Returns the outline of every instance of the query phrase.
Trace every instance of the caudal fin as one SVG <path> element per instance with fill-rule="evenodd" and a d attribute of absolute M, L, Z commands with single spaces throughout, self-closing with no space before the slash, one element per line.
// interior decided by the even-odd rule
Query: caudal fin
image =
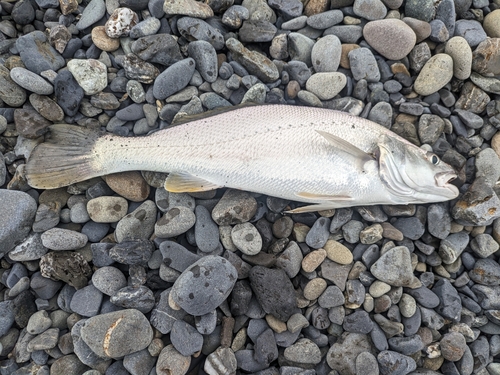
<path fill-rule="evenodd" d="M 49 189 L 58 188 L 105 174 L 102 164 L 99 160 L 99 155 L 94 148 L 95 143 L 99 137 L 99 132 L 82 127 L 63 124 L 59 124 L 50 126 L 50 133 L 45 142 L 36 147 L 29 158 L 26 167 L 26 177 L 29 185 L 34 188 Z"/>

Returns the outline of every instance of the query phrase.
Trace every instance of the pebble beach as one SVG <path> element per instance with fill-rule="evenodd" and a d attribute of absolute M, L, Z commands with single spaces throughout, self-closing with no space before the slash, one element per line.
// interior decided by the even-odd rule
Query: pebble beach
<path fill-rule="evenodd" d="M 0 375 L 222 375 L 245 374 L 272 375 L 500 375 L 500 75 L 500 0 L 0 0 Z M 142 136 L 212 110 L 251 103 L 299 105 L 334 109 L 372 120 L 436 155 L 456 169 L 460 195 L 452 201 L 422 205 L 366 206 L 297 214 L 283 214 L 299 203 L 229 188 L 195 194 L 168 192 L 163 188 L 167 174 L 142 171 L 118 173 L 51 190 L 32 189 L 27 183 L 24 166 L 33 149 L 50 135 L 50 125 L 65 123 L 127 137 Z"/>

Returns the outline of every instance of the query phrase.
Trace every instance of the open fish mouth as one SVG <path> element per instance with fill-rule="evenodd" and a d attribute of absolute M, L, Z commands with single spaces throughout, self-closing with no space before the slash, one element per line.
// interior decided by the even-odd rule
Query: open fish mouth
<path fill-rule="evenodd" d="M 437 186 L 442 188 L 447 189 L 447 191 L 445 195 L 451 199 L 452 199 L 458 196 L 459 192 L 458 188 L 450 182 L 452 182 L 458 177 L 456 173 L 452 172 L 442 172 L 437 174 L 436 173 L 435 179 Z"/>

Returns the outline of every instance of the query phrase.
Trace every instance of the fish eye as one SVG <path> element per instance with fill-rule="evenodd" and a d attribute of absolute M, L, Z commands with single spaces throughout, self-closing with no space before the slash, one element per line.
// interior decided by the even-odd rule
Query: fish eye
<path fill-rule="evenodd" d="M 437 165 L 440 161 L 440 160 L 438 156 L 434 154 L 432 154 L 429 156 L 429 160 L 432 164 Z"/>

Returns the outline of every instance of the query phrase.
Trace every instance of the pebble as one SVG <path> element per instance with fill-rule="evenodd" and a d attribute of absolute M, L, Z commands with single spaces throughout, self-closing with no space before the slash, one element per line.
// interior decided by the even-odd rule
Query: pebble
<path fill-rule="evenodd" d="M 159 74 L 159 70 L 153 65 L 149 63 L 144 61 L 133 54 L 130 53 L 124 56 L 122 55 L 117 56 L 116 61 L 123 66 L 127 78 L 139 81 L 139 82 L 149 84 L 157 80 L 155 80 Z"/>
<path fill-rule="evenodd" d="M 125 216 L 127 212 L 128 208 L 128 204 L 127 200 L 121 197 L 106 196 L 102 196 L 89 200 L 87 204 L 87 211 L 92 221 L 99 223 L 112 223 L 117 222 Z"/>
<path fill-rule="evenodd" d="M 346 264 L 351 264 L 353 260 L 353 256 L 350 250 L 345 246 L 337 241 L 333 240 L 328 240 L 324 246 L 324 250 L 326 251 L 326 256 L 331 260 L 339 264 L 348 265 Z"/>
<path fill-rule="evenodd" d="M 173 325 L 172 330 L 170 335 L 172 344 L 178 352 L 184 356 L 188 357 L 200 351 L 202 347 L 203 343 L 203 337 L 194 327 L 187 323 L 181 320 L 177 320 Z"/>
<path fill-rule="evenodd" d="M 67 116 L 73 116 L 77 113 L 81 102 L 84 96 L 84 92 L 72 75 L 68 70 L 66 70 L 59 73 L 54 81 L 54 88 L 55 100 Z"/>
<path fill-rule="evenodd" d="M 329 230 L 331 222 L 330 219 L 322 217 L 315 221 L 315 222 L 309 231 L 306 236 L 306 244 L 312 248 L 317 249 L 323 247 L 326 243 L 328 239 L 329 235 Z"/>
<path fill-rule="evenodd" d="M 209 313 L 220 305 L 227 297 L 233 288 L 237 278 L 237 271 L 227 260 L 219 256 L 213 255 L 209 255 L 200 259 L 185 270 L 177 279 L 172 287 L 171 296 L 172 300 L 188 313 L 195 316 L 200 316 Z"/>
<path fill-rule="evenodd" d="M 408 55 L 415 45 L 416 41 L 416 36 L 412 29 L 405 22 L 395 19 L 379 19 L 379 20 L 368 22 L 363 29 L 363 35 L 366 40 L 375 50 L 388 59 L 395 60 L 399 60 Z"/>
<path fill-rule="evenodd" d="M 312 341 L 306 338 L 298 340 L 294 345 L 290 346 L 285 349 L 283 354 L 285 359 L 296 363 L 303 364 L 318 364 L 321 360 L 321 353 L 319 347 Z"/>
<path fill-rule="evenodd" d="M 460 360 L 464 354 L 466 346 L 466 341 L 464 337 L 461 333 L 452 331 L 445 334 L 441 339 L 439 344 L 440 344 L 441 355 L 447 360 L 450 361 L 455 362 Z"/>
<path fill-rule="evenodd" d="M 138 14 L 128 8 L 116 8 L 110 16 L 105 25 L 105 32 L 109 38 L 119 38 L 122 36 L 127 36 L 132 28 L 139 22 Z"/>
<path fill-rule="evenodd" d="M 150 191 L 150 187 L 140 173 L 136 171 L 132 171 L 128 172 L 124 172 L 111 174 L 105 177 L 105 181 L 109 188 L 123 197 L 133 202 L 143 202 L 149 195 Z"/>
<path fill-rule="evenodd" d="M 489 37 L 494 38 L 499 38 L 500 36 L 500 29 L 498 25 L 499 25 L 500 17 L 500 10 L 496 9 L 485 16 L 482 26 L 483 26 L 484 30 Z"/>
<path fill-rule="evenodd" d="M 328 35 L 319 39 L 314 45 L 311 51 L 311 61 L 313 66 L 316 73 L 325 72 L 336 72 L 338 68 L 340 63 L 341 53 L 341 43 L 339 39 L 334 35 Z"/>
<path fill-rule="evenodd" d="M 414 90 L 419 94 L 425 96 L 435 93 L 445 86 L 451 79 L 453 75 L 453 60 L 448 54 L 437 54 L 430 58 L 424 66 L 415 81 Z"/>
<path fill-rule="evenodd" d="M 23 88 L 33 92 L 40 95 L 49 95 L 53 93 L 53 86 L 46 81 L 38 75 L 24 68 L 20 67 L 16 67 L 10 70 L 10 76 L 17 84 Z"/>
<path fill-rule="evenodd" d="M 64 59 L 49 43 L 45 34 L 40 31 L 33 31 L 17 39 L 16 43 L 16 47 L 20 52 L 20 57 L 27 70 L 39 75 L 42 71 L 51 70 L 57 71 L 65 65 Z"/>
<path fill-rule="evenodd" d="M 94 45 L 101 50 L 109 52 L 115 51 L 120 47 L 120 43 L 119 39 L 115 39 L 110 37 L 106 32 L 105 26 L 97 26 L 93 28 L 91 34 Z"/>
<path fill-rule="evenodd" d="M 87 236 L 81 233 L 74 231 L 66 229 L 58 228 L 52 228 L 42 233 L 41 237 L 42 245 L 47 248 L 51 250 L 74 250 L 79 249 L 86 245 L 88 240 Z"/>
<path fill-rule="evenodd" d="M 255 51 L 251 51 L 246 48 L 237 40 L 233 38 L 231 38 L 226 41 L 226 46 L 232 53 L 235 60 L 251 73 L 257 76 L 261 80 L 266 83 L 276 81 L 279 77 L 279 73 L 277 68 L 272 61 L 263 55 Z"/>
<path fill-rule="evenodd" d="M 458 79 L 463 80 L 467 79 L 471 75 L 472 59 L 472 52 L 471 48 L 467 42 L 463 37 L 459 36 L 455 36 L 448 40 L 445 47 L 445 53 L 451 56 L 453 61 L 453 75 Z"/>
<path fill-rule="evenodd" d="M 329 73 L 325 72 L 323 73 L 318 73 L 314 74 L 307 80 L 306 85 L 306 89 L 316 95 L 319 99 L 324 100 L 329 100 L 335 97 L 345 86 L 347 82 L 346 76 L 344 74 L 335 72 Z"/>
<path fill-rule="evenodd" d="M 205 19 L 214 16 L 213 10 L 208 4 L 204 3 L 200 3 L 194 0 L 170 0 L 165 2 L 163 6 L 163 10 L 166 15 L 182 15 L 199 18 Z"/>
<path fill-rule="evenodd" d="M 380 79 L 380 72 L 375 58 L 372 52 L 367 48 L 358 48 L 350 51 L 348 55 L 349 63 L 354 79 L 358 81 L 362 79 L 366 80 L 368 82 L 378 82 Z"/>
<path fill-rule="evenodd" d="M 136 25 L 131 28 L 129 35 L 130 37 L 135 39 L 146 36 L 155 34 L 161 28 L 161 24 L 160 20 L 154 17 L 150 17 L 140 22 Z"/>
<path fill-rule="evenodd" d="M 371 266 L 370 271 L 377 279 L 386 283 L 392 286 L 408 286 L 412 285 L 414 276 L 413 275 L 413 269 L 409 249 L 403 246 L 399 246 L 391 249 L 386 252 Z"/>
<path fill-rule="evenodd" d="M 356 358 L 362 353 L 367 353 L 376 354 L 369 342 L 369 338 L 367 335 L 358 333 L 344 332 L 336 343 L 333 344 L 328 351 L 326 356 L 326 360 L 330 368 L 339 372 L 340 373 L 356 374 L 355 366 Z"/>
<path fill-rule="evenodd" d="M 94 286 L 101 292 L 109 296 L 113 296 L 121 289 L 125 287 L 128 284 L 124 275 L 118 268 L 110 266 L 105 266 L 107 267 L 102 267 L 96 270 L 92 276 L 92 281 Z"/>
<path fill-rule="evenodd" d="M 18 85 L 14 81 L 10 76 L 10 71 L 2 65 L 0 67 L 0 99 L 10 106 L 15 107 L 20 107 L 26 100 L 27 96 L 25 90 Z"/>
<path fill-rule="evenodd" d="M 154 81 L 153 92 L 154 97 L 158 99 L 164 99 L 186 87 L 194 73 L 195 65 L 195 60 L 191 58 L 187 58 L 172 65 L 161 73 Z"/>
<path fill-rule="evenodd" d="M 84 30 L 98 21 L 105 15 L 106 9 L 105 2 L 102 0 L 91 0 L 91 2 L 86 6 L 84 11 L 82 14 L 80 19 L 76 25 L 77 30 Z"/>
<path fill-rule="evenodd" d="M 102 62 L 92 59 L 82 60 L 74 59 L 69 61 L 67 65 L 68 69 L 72 74 L 86 95 L 93 95 L 103 90 L 107 85 L 107 68 Z"/>
<path fill-rule="evenodd" d="M 464 38 L 472 49 L 475 47 L 486 39 L 487 37 L 486 33 L 483 29 L 481 25 L 478 21 L 474 20 L 461 19 L 461 20 L 456 21 L 455 26 L 454 36 L 460 36 Z"/>
<path fill-rule="evenodd" d="M 195 223 L 196 217 L 192 210 L 186 207 L 182 206 L 173 207 L 168 210 L 162 218 L 156 222 L 154 230 L 155 235 L 161 238 L 165 238 L 174 237 L 185 232 L 192 227 Z"/>
<path fill-rule="evenodd" d="M 147 319 L 140 311 L 133 309 L 126 309 L 120 311 L 112 312 L 95 316 L 86 320 L 81 329 L 81 338 L 90 348 L 94 353 L 103 358 L 118 358 L 144 349 L 150 344 L 153 337 L 153 332 Z M 128 337 L 134 339 L 124 341 L 122 337 Z"/>
<path fill-rule="evenodd" d="M 233 243 L 239 251 L 240 250 L 243 254 L 250 255 L 256 255 L 261 251 L 262 247 L 262 238 L 255 226 L 250 223 L 242 223 L 234 226 L 231 232 L 231 238 Z"/>
<path fill-rule="evenodd" d="M 260 266 L 254 266 L 250 272 L 250 281 L 252 289 L 259 303 L 264 311 L 282 321 L 287 321 L 294 312 L 296 306 L 295 299 L 295 292 L 292 285 L 285 272 L 280 269 L 271 269 Z"/>

